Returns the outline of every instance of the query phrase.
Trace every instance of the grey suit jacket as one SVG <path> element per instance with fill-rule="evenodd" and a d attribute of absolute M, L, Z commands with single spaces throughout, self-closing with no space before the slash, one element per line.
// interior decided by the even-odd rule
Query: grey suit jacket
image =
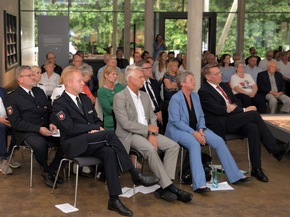
<path fill-rule="evenodd" d="M 147 138 L 148 134 L 148 126 L 138 123 L 138 117 L 136 108 L 134 102 L 127 86 L 125 89 L 115 95 L 114 98 L 113 108 L 117 124 L 116 127 L 116 133 L 128 152 L 130 148 L 132 136 L 134 134 L 138 134 L 146 138 Z M 156 120 L 156 116 L 153 111 L 150 100 L 147 94 L 143 91 L 139 91 L 145 114 L 148 125 L 157 125 Z"/>

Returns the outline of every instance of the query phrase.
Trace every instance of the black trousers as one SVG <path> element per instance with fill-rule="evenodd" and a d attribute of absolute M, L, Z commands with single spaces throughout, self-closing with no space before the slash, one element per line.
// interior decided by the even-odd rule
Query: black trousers
<path fill-rule="evenodd" d="M 83 153 L 82 152 L 81 156 L 94 156 L 102 160 L 104 166 L 107 182 L 110 197 L 111 196 L 116 196 L 122 194 L 119 178 L 120 171 L 125 171 L 133 169 L 134 167 L 123 145 L 118 138 L 114 132 L 109 130 L 105 130 L 97 133 L 87 134 L 88 149 Z M 108 142 L 99 142 L 105 140 Z"/>
<path fill-rule="evenodd" d="M 254 111 L 249 112 L 245 112 L 231 115 L 229 115 L 226 120 L 226 133 L 234 133 L 242 135 L 248 137 L 249 144 L 250 156 L 252 168 L 256 169 L 261 168 L 261 141 L 270 154 L 274 152 L 278 149 L 277 148 L 276 140 L 271 133 L 261 117 L 258 112 Z"/>
<path fill-rule="evenodd" d="M 264 97 L 263 97 L 258 93 L 253 97 L 251 98 L 248 96 L 244 94 L 238 93 L 239 94 L 235 94 L 235 95 L 242 103 L 244 107 L 247 107 L 253 105 L 257 107 L 257 111 L 261 114 L 267 113 L 266 112 L 266 101 Z"/>
<path fill-rule="evenodd" d="M 58 168 L 60 162 L 63 156 L 62 150 L 59 146 L 60 142 L 60 138 L 49 136 L 51 137 L 45 137 L 39 134 L 39 135 L 35 134 L 30 136 L 25 139 L 26 143 L 33 149 L 34 155 L 36 160 L 42 168 L 43 171 L 51 174 L 55 172 Z M 48 149 L 52 147 L 59 147 L 56 152 L 54 158 L 50 164 L 49 166 L 47 162 L 48 158 Z"/>

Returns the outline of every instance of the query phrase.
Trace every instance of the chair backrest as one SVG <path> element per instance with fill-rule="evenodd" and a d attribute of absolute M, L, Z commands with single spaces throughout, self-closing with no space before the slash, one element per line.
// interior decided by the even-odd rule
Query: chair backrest
<path fill-rule="evenodd" d="M 101 105 L 98 99 L 98 97 L 96 97 L 95 108 L 96 111 L 99 119 L 103 121 L 103 110 Z"/>

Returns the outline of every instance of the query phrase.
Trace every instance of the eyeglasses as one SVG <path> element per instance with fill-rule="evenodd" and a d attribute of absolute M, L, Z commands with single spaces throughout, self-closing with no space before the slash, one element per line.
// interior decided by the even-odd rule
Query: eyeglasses
<path fill-rule="evenodd" d="M 147 67 L 145 68 L 141 68 L 147 70 L 152 70 L 152 67 Z"/>
<path fill-rule="evenodd" d="M 28 74 L 26 75 L 22 75 L 19 77 L 29 77 L 30 78 L 35 77 L 35 74 Z"/>

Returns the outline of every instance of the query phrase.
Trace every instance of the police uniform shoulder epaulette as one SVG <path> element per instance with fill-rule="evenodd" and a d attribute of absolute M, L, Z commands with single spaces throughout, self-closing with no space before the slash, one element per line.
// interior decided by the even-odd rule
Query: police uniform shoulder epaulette
<path fill-rule="evenodd" d="M 16 89 L 12 90 L 8 92 L 7 91 L 7 95 L 8 95 L 14 92 L 15 90 Z"/>

